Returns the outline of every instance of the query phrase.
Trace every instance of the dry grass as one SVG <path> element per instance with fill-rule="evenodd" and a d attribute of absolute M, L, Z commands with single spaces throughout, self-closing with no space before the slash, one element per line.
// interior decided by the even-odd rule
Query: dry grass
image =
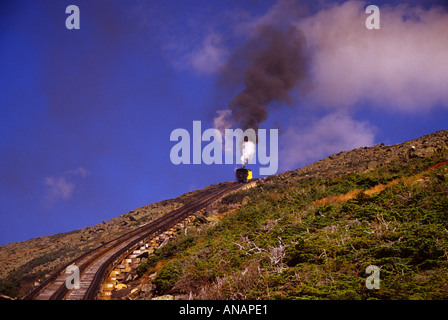
<path fill-rule="evenodd" d="M 334 195 L 328 196 L 318 200 L 314 201 L 314 204 L 318 206 L 329 204 L 340 204 L 345 202 L 356 197 L 357 196 L 363 191 L 359 189 L 354 189 L 344 194 L 338 195 Z"/>
<path fill-rule="evenodd" d="M 333 205 L 337 204 L 341 204 L 352 199 L 357 197 L 361 192 L 369 196 L 382 192 L 385 189 L 398 184 L 401 180 L 405 185 L 410 185 L 419 181 L 425 180 L 425 177 L 421 174 L 417 174 L 412 176 L 393 180 L 386 184 L 379 184 L 367 190 L 354 189 L 344 194 L 338 195 L 334 195 L 328 196 L 318 200 L 314 201 L 314 204 L 318 206 L 329 204 Z"/>

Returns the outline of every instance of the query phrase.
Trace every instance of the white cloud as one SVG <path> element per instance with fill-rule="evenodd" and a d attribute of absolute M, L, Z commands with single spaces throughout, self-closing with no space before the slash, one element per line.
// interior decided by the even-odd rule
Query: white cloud
<path fill-rule="evenodd" d="M 48 188 L 48 195 L 54 202 L 58 199 L 63 199 L 65 200 L 70 198 L 75 187 L 75 184 L 71 182 L 67 181 L 67 177 L 46 177 L 45 180 L 45 184 Z"/>
<path fill-rule="evenodd" d="M 222 37 L 217 33 L 211 33 L 204 38 L 202 45 L 200 48 L 192 52 L 189 57 L 189 61 L 194 70 L 199 73 L 204 74 L 212 74 L 218 72 L 225 62 L 228 54 L 227 48 L 223 45 L 222 41 Z"/>
<path fill-rule="evenodd" d="M 279 163 L 282 170 L 289 170 L 298 168 L 333 154 L 362 146 L 370 146 L 374 144 L 374 134 L 375 128 L 370 125 L 366 122 L 360 122 L 353 119 L 349 116 L 345 114 L 333 113 L 316 120 L 306 127 L 290 126 L 280 138 L 281 144 Z"/>
<path fill-rule="evenodd" d="M 446 87 L 448 80 L 448 13 L 440 8 L 423 9 L 419 7 L 411 7 L 407 5 L 392 6 L 380 6 L 380 30 L 367 30 L 364 23 L 369 15 L 364 12 L 367 3 L 363 1 L 349 1 L 339 5 L 334 5 L 313 15 L 299 21 L 296 24 L 305 34 L 312 57 L 310 80 L 313 88 L 309 94 L 310 100 L 316 103 L 337 108 L 356 105 L 359 101 L 373 102 L 376 106 L 391 108 L 398 111 L 414 111 L 431 108 L 440 102 L 448 105 L 448 91 Z"/>
<path fill-rule="evenodd" d="M 263 15 L 241 23 L 241 28 L 252 30 L 263 24 L 271 24 L 275 25 L 290 24 L 294 25 L 304 33 L 310 58 L 309 71 L 307 82 L 308 93 L 305 97 L 309 104 L 335 108 L 356 108 L 359 103 L 368 102 L 379 108 L 390 108 L 399 112 L 416 112 L 430 109 L 439 104 L 448 105 L 448 91 L 446 85 L 448 78 L 448 11 L 437 5 L 425 10 L 421 6 L 408 4 L 386 5 L 379 5 L 380 13 L 380 30 L 367 30 L 365 23 L 370 14 L 365 12 L 365 8 L 372 3 L 367 1 L 354 0 L 338 3 L 322 2 L 322 9 L 312 14 L 306 14 L 300 2 L 291 0 L 279 0 Z"/>
<path fill-rule="evenodd" d="M 83 179 L 84 178 L 87 176 L 88 172 L 85 168 L 81 167 L 79 167 L 79 168 L 67 171 L 67 175 L 74 176 L 80 175 Z"/>
<path fill-rule="evenodd" d="M 59 176 L 49 176 L 44 179 L 44 186 L 46 187 L 46 191 L 44 199 L 44 206 L 48 208 L 52 207 L 57 201 L 67 200 L 71 198 L 76 187 L 76 181 L 79 177 L 83 179 L 87 176 L 88 172 L 85 168 L 79 166 L 79 168 L 66 171 L 65 173 Z"/>

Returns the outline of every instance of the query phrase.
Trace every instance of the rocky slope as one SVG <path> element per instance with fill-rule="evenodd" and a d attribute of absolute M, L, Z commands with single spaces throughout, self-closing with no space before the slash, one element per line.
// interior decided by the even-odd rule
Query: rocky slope
<path fill-rule="evenodd" d="M 400 160 L 404 163 L 415 157 L 423 157 L 448 150 L 448 130 L 442 130 L 405 142 L 393 145 L 386 145 L 383 143 L 370 147 L 363 147 L 348 151 L 337 153 L 303 168 L 283 173 L 278 176 L 288 178 L 294 177 L 300 180 L 329 178 L 339 176 L 343 174 L 358 172 L 362 172 L 383 166 L 396 160 Z"/>
<path fill-rule="evenodd" d="M 0 247 L 0 292 L 17 298 L 23 295 L 50 273 L 78 256 L 142 225 L 158 218 L 166 213 L 179 207 L 193 199 L 211 191 L 219 186 L 219 184 L 210 186 L 201 190 L 191 191 L 182 195 L 175 199 L 166 200 L 141 207 L 113 219 L 91 226 L 69 232 L 35 238 L 26 241 L 11 243 Z"/>

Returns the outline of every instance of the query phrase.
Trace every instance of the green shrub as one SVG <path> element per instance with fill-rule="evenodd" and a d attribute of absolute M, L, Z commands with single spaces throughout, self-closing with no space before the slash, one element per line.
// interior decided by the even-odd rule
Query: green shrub
<path fill-rule="evenodd" d="M 158 294 L 165 294 L 169 292 L 173 287 L 182 273 L 182 268 L 180 264 L 176 261 L 168 261 L 163 267 L 163 268 L 158 271 L 155 280 L 154 278 L 154 283 L 156 287 L 155 289 Z"/>

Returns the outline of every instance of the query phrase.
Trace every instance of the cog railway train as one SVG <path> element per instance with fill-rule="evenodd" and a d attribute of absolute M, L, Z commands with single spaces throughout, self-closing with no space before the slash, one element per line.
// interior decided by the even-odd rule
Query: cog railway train
<path fill-rule="evenodd" d="M 252 171 L 248 169 L 244 168 L 244 166 L 241 167 L 243 168 L 236 169 L 236 178 L 238 182 L 242 183 L 246 183 L 250 180 L 252 179 Z"/>
<path fill-rule="evenodd" d="M 249 140 L 248 136 L 244 136 L 243 147 L 242 156 L 241 161 L 242 159 L 242 167 L 236 170 L 235 172 L 237 181 L 240 183 L 246 183 L 250 180 L 252 179 L 252 171 L 248 169 L 245 168 L 245 164 L 248 160 L 249 156 L 246 152 L 247 144 Z"/>

